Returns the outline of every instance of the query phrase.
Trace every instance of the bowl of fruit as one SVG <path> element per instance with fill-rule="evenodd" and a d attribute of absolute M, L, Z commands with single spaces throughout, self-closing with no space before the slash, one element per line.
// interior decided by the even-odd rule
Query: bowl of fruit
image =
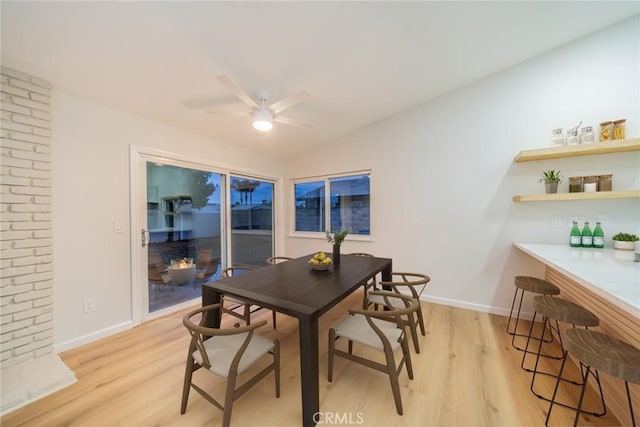
<path fill-rule="evenodd" d="M 332 259 L 323 252 L 317 252 L 308 262 L 314 270 L 327 270 L 333 263 Z"/>

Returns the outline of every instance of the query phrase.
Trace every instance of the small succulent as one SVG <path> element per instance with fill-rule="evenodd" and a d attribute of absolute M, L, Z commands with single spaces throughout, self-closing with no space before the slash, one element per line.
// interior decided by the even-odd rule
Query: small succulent
<path fill-rule="evenodd" d="M 544 182 L 548 183 L 555 182 L 560 183 L 562 182 L 562 178 L 560 174 L 560 170 L 556 171 L 554 170 L 550 170 L 546 171 L 542 171 L 542 178 L 539 179 L 538 182 Z"/>
<path fill-rule="evenodd" d="M 345 229 L 339 232 L 335 232 L 331 233 L 331 232 L 327 230 L 326 233 L 326 237 L 328 242 L 338 246 L 342 244 L 346 237 L 349 233 L 349 230 Z"/>
<path fill-rule="evenodd" d="M 612 237 L 612 240 L 620 241 L 633 242 L 640 240 L 640 238 L 634 234 L 622 233 L 618 233 Z"/>

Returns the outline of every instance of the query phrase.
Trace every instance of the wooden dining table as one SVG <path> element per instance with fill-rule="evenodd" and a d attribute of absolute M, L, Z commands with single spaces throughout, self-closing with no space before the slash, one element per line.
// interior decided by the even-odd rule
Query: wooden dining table
<path fill-rule="evenodd" d="M 340 264 L 333 265 L 326 271 L 314 271 L 308 261 L 314 255 L 311 254 L 285 262 L 260 268 L 203 285 L 202 300 L 204 306 L 219 303 L 222 295 L 229 295 L 272 310 L 297 318 L 299 323 L 299 332 L 302 402 L 302 426 L 315 426 L 319 413 L 319 367 L 318 318 L 380 272 L 384 281 L 391 281 L 392 260 L 387 258 L 367 257 L 342 255 Z M 213 313 L 205 327 L 219 327 L 220 316 Z"/>

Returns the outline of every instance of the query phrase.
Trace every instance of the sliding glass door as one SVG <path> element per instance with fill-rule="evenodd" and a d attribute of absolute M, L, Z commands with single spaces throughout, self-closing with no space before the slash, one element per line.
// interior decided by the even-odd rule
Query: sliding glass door
<path fill-rule="evenodd" d="M 233 264 L 245 264 L 257 266 L 267 265 L 266 259 L 273 255 L 274 241 L 274 225 L 273 207 L 274 183 L 247 177 L 231 176 L 230 181 L 230 192 L 231 256 Z"/>
<path fill-rule="evenodd" d="M 202 284 L 219 278 L 223 250 L 222 228 L 223 220 L 221 199 L 224 199 L 224 175 L 208 171 L 170 165 L 154 161 L 146 161 L 147 203 L 147 222 L 148 242 L 147 247 L 148 269 L 148 314 L 201 297 Z"/>
<path fill-rule="evenodd" d="M 182 159 L 168 157 L 167 153 L 132 146 L 132 184 L 131 201 L 133 208 L 131 244 L 134 261 L 132 266 L 133 284 L 132 291 L 134 324 L 151 319 L 200 303 L 204 284 L 220 279 L 222 269 L 233 264 L 247 264 L 259 267 L 267 264 L 266 260 L 274 254 L 274 181 L 249 175 L 232 175 L 227 171 Z"/>

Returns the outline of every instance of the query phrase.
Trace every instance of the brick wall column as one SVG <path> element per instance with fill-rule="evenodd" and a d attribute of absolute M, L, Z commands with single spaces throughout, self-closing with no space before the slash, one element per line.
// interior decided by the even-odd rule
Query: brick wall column
<path fill-rule="evenodd" d="M 1 66 L 0 73 L 0 115 L 1 147 L 0 178 L 0 334 L 0 361 L 3 369 L 54 352 L 52 214 L 50 92 L 51 86 L 47 81 Z"/>

